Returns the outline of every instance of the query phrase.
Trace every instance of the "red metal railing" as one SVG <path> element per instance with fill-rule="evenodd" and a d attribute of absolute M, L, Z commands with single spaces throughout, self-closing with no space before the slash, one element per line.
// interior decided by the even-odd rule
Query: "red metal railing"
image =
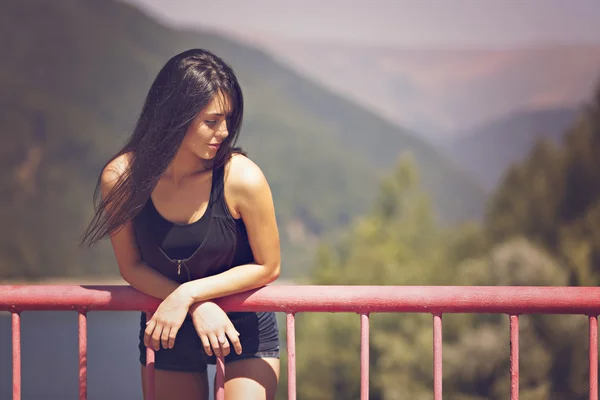
<path fill-rule="evenodd" d="M 295 347 L 295 312 L 352 312 L 360 315 L 361 337 L 361 400 L 369 399 L 369 314 L 380 312 L 412 312 L 433 314 L 433 364 L 434 400 L 442 400 L 442 315 L 446 313 L 501 313 L 509 315 L 510 331 L 510 358 L 511 400 L 519 400 L 519 314 L 583 314 L 589 317 L 589 399 L 598 400 L 598 316 L 600 312 L 600 287 L 513 287 L 373 286 L 272 286 L 223 298 L 216 301 L 227 311 L 273 311 L 287 313 L 288 399 L 296 400 Z M 127 286 L 0 286 L 0 309 L 12 312 L 13 376 L 13 400 L 19 400 L 21 391 L 20 324 L 20 312 L 31 310 L 75 310 L 79 312 L 79 399 L 87 399 L 87 326 L 86 311 L 145 311 L 151 314 L 159 304 L 159 300 L 147 296 Z M 224 363 L 221 357 L 217 362 L 216 398 L 224 400 Z M 147 399 L 153 399 L 153 375 L 154 351 L 147 348 L 148 384 Z"/>

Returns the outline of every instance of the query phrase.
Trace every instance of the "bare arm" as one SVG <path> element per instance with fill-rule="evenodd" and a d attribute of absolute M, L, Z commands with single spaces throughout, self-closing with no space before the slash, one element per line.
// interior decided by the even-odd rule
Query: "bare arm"
<path fill-rule="evenodd" d="M 220 274 L 187 282 L 181 285 L 167 278 L 143 262 L 138 251 L 132 221 L 128 222 L 110 238 L 121 275 L 132 287 L 155 298 L 164 299 L 172 294 L 176 295 L 188 307 L 195 303 L 261 287 L 272 282 L 278 278 L 280 271 L 280 243 L 271 191 L 262 171 L 253 162 L 242 156 L 234 156 L 231 162 L 229 183 L 226 189 L 233 200 L 235 210 L 244 221 L 256 263 L 235 267 Z M 122 157 L 109 165 L 102 174 L 101 187 L 103 197 L 107 195 L 127 166 L 126 159 Z"/>
<path fill-rule="evenodd" d="M 255 263 L 238 266 L 216 275 L 184 283 L 177 290 L 184 293 L 183 298 L 188 299 L 189 304 L 199 301 L 203 301 L 245 291 L 264 286 L 274 281 L 279 277 L 280 269 L 280 243 L 272 195 L 268 184 L 261 170 L 250 160 L 242 156 L 233 156 L 231 163 L 226 191 L 235 206 L 235 212 L 239 214 L 247 229 L 249 241 L 254 255 Z"/>
<path fill-rule="evenodd" d="M 111 242 L 121 276 L 134 288 L 155 298 L 164 299 L 176 290 L 180 284 L 167 278 L 153 269 L 143 262 L 138 250 L 133 227 L 133 223 L 129 221 L 119 230 L 110 237 Z M 101 191 L 104 199 L 111 191 L 122 173 L 127 169 L 127 160 L 124 155 L 109 164 L 103 172 L 101 178 Z"/>
<path fill-rule="evenodd" d="M 238 353 L 241 351 L 238 334 L 229 320 L 225 317 L 220 324 L 209 329 L 198 322 L 196 310 L 207 300 L 260 287 L 272 282 L 279 276 L 280 264 L 279 240 L 272 197 L 269 187 L 263 174 L 256 165 L 244 157 L 234 157 L 229 168 L 231 178 L 226 186 L 229 198 L 233 199 L 234 213 L 239 215 L 245 223 L 254 257 L 256 263 L 239 266 L 217 275 L 188 282 L 181 285 L 165 277 L 144 263 L 138 250 L 132 221 L 127 222 L 118 232 L 111 235 L 111 241 L 121 275 L 131 286 L 142 292 L 163 300 L 151 319 L 147 323 L 144 336 L 144 342 L 146 346 L 152 345 L 155 350 L 159 349 L 161 341 L 164 348 L 172 348 L 178 331 L 188 311 L 192 313 L 194 324 L 209 355 L 211 346 L 219 354 L 219 342 L 224 353 L 228 353 L 228 344 L 221 336 L 226 333 Z M 116 165 L 109 165 L 102 175 L 101 186 L 103 198 L 110 192 L 125 169 L 116 159 Z M 205 317 L 212 320 L 219 313 L 209 308 Z M 206 302 L 206 306 L 210 306 L 211 302 Z"/>

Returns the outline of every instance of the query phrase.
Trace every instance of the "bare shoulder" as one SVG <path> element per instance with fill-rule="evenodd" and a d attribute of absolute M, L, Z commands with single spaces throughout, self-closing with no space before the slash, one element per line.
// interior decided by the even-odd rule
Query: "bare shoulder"
<path fill-rule="evenodd" d="M 260 167 L 253 161 L 241 154 L 234 154 L 227 164 L 225 183 L 226 197 L 228 198 L 232 213 L 237 218 L 239 214 L 243 217 L 248 215 L 253 212 L 257 213 L 262 207 L 267 207 L 270 211 L 273 207 L 273 203 L 272 194 L 267 180 Z"/>
<path fill-rule="evenodd" d="M 264 173 L 256 163 L 245 156 L 241 154 L 234 154 L 228 163 L 227 170 L 227 183 L 231 190 L 237 195 L 251 194 L 253 192 L 268 189 L 268 184 Z"/>
<path fill-rule="evenodd" d="M 131 160 L 131 154 L 127 153 L 116 158 L 106 165 L 101 175 L 101 188 L 104 195 L 113 188 L 118 181 L 126 172 L 129 168 Z"/>

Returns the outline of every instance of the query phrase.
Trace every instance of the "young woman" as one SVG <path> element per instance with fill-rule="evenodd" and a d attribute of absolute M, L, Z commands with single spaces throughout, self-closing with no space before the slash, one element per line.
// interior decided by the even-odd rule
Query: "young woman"
<path fill-rule="evenodd" d="M 242 120 L 244 98 L 233 70 L 220 58 L 205 50 L 192 49 L 172 57 L 159 72 L 149 91 L 133 134 L 122 149 L 104 167 L 97 185 L 95 199 L 101 193 L 95 215 L 83 236 L 83 243 L 90 245 L 105 237 L 110 237 L 121 275 L 133 288 L 163 300 L 150 320 L 141 315 L 139 351 L 144 389 L 146 345 L 155 349 L 155 378 L 157 399 L 208 399 L 207 363 L 215 364 L 215 355 L 224 354 L 226 364 L 225 389 L 226 399 L 274 399 L 279 377 L 279 347 L 278 328 L 274 312 L 226 312 L 209 300 L 272 283 L 279 276 L 280 258 L 279 238 L 270 188 L 259 167 L 234 146 Z"/>

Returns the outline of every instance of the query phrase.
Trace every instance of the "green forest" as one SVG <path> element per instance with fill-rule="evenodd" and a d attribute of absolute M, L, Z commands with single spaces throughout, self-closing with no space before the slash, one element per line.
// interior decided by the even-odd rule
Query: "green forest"
<path fill-rule="evenodd" d="M 405 157 L 381 184 L 377 198 L 366 215 L 354 222 L 343 240 L 320 244 L 311 274 L 311 283 L 321 285 L 576 285 L 594 286 L 599 283 L 600 231 L 600 85 L 594 96 L 582 109 L 558 146 L 544 140 L 538 141 L 525 160 L 511 167 L 490 200 L 483 224 L 466 224 L 459 228 L 441 228 L 433 221 L 430 203 L 421 188 L 418 171 L 410 157 Z M 588 395 L 588 333 L 586 316 L 528 315 L 520 317 L 520 398 L 525 400 L 544 399 L 586 399 Z M 508 315 L 490 315 L 445 314 L 443 320 L 444 398 L 459 400 L 506 399 L 510 396 Z M 359 399 L 360 355 L 360 330 L 358 314 L 298 314 L 296 324 L 298 397 L 302 399 Z M 370 343 L 371 399 L 432 399 L 433 393 L 432 316 L 408 314 L 372 314 Z"/>

